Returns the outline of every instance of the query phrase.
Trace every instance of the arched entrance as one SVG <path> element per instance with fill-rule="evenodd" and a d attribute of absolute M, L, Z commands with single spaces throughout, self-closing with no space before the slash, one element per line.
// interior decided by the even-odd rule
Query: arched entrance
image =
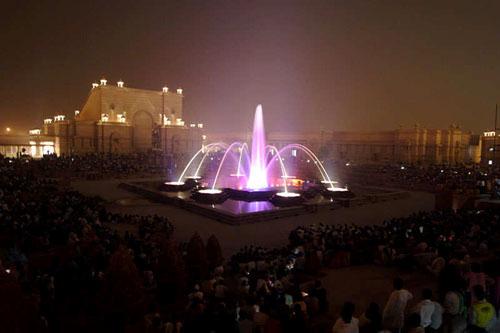
<path fill-rule="evenodd" d="M 133 146 L 136 151 L 144 151 L 152 149 L 152 141 L 153 121 L 152 117 L 150 113 L 145 111 L 139 111 L 134 114 L 133 121 Z"/>
<path fill-rule="evenodd" d="M 115 153 L 113 154 L 119 153 L 123 153 L 120 148 L 120 136 L 118 133 L 114 132 L 109 136 L 109 153 Z"/>

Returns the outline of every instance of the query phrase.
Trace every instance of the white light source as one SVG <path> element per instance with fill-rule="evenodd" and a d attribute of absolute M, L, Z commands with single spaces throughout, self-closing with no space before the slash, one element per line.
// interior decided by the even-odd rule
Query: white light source
<path fill-rule="evenodd" d="M 107 80 L 104 78 L 103 77 L 100 81 L 100 84 L 104 86 L 107 84 Z"/>
<path fill-rule="evenodd" d="M 497 134 L 496 133 L 495 131 L 487 131 L 489 132 L 484 132 L 484 136 L 489 137 L 493 137 Z"/>
<path fill-rule="evenodd" d="M 123 88 L 124 84 L 125 83 L 121 80 L 117 82 L 117 86 L 121 88 Z"/>
<path fill-rule="evenodd" d="M 92 83 L 92 88 L 97 88 L 98 87 L 98 83 Z"/>
<path fill-rule="evenodd" d="M 327 188 L 328 191 L 333 192 L 346 192 L 349 190 L 346 188 L 344 188 L 332 186 L 332 187 Z"/>
<path fill-rule="evenodd" d="M 488 160 L 488 165 L 493 165 L 493 160 Z"/>
<path fill-rule="evenodd" d="M 192 123 L 190 125 L 191 129 L 192 128 L 196 127 L 196 125 Z"/>
<path fill-rule="evenodd" d="M 299 197 L 300 197 L 300 195 L 299 193 L 289 192 L 279 192 L 275 194 L 280 197 L 294 198 Z"/>
<path fill-rule="evenodd" d="M 118 122 L 123 123 L 127 122 L 126 121 L 126 118 L 124 114 L 118 114 L 117 117 Z"/>
<path fill-rule="evenodd" d="M 322 180 L 321 183 L 324 184 L 328 184 L 332 186 L 334 185 L 332 184 L 338 184 L 338 181 L 334 181 Z"/>
<path fill-rule="evenodd" d="M 218 194 L 222 193 L 222 190 L 216 189 L 201 189 L 203 190 L 199 190 L 198 193 L 205 194 Z"/>
<path fill-rule="evenodd" d="M 174 181 L 170 182 L 164 182 L 165 185 L 169 185 L 178 186 L 184 185 L 184 182 L 178 181 Z"/>
<path fill-rule="evenodd" d="M 203 129 L 203 123 L 198 123 L 197 127 L 201 129 L 202 127 Z"/>
<path fill-rule="evenodd" d="M 10 132 L 11 130 L 11 128 L 10 127 L 6 127 L 6 132 Z"/>
<path fill-rule="evenodd" d="M 80 111 L 78 110 L 76 110 L 74 111 L 75 117 L 79 115 Z"/>
<path fill-rule="evenodd" d="M 167 93 L 168 91 L 168 87 L 166 86 L 165 85 L 162 89 L 163 93 Z"/>
<path fill-rule="evenodd" d="M 40 135 L 41 131 L 40 129 L 31 129 L 33 130 L 29 130 L 29 134 L 32 135 Z"/>
<path fill-rule="evenodd" d="M 104 122 L 108 122 L 109 120 L 109 115 L 104 113 L 102 114 L 101 115 L 101 121 Z"/>
<path fill-rule="evenodd" d="M 178 88 L 177 90 L 177 94 L 178 94 L 182 95 L 183 91 L 183 89 L 182 88 Z"/>
<path fill-rule="evenodd" d="M 65 119 L 65 115 L 57 115 L 54 117 L 54 121 L 64 121 Z"/>
<path fill-rule="evenodd" d="M 51 124 L 53 120 L 51 118 L 48 118 L 44 119 L 44 124 Z"/>

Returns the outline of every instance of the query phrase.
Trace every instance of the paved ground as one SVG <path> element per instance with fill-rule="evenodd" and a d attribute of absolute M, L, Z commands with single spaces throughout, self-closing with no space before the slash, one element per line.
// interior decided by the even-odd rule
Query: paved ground
<path fill-rule="evenodd" d="M 360 314 L 365 310 L 371 302 L 376 302 L 382 309 L 388 299 L 388 295 L 393 291 L 392 283 L 393 279 L 398 276 L 402 278 L 405 282 L 405 286 L 414 296 L 414 300 L 409 304 L 409 308 L 413 307 L 420 299 L 421 291 L 425 288 L 430 288 L 436 290 L 436 283 L 434 277 L 421 270 L 409 272 L 403 272 L 394 268 L 372 265 L 363 265 L 337 269 L 330 269 L 325 271 L 326 276 L 321 279 L 323 284 L 328 292 L 331 314 L 339 314 L 342 304 L 346 301 L 352 301 L 356 306 L 356 314 Z"/>
<path fill-rule="evenodd" d="M 312 214 L 285 218 L 250 224 L 236 226 L 224 224 L 196 214 L 175 207 L 150 202 L 117 187 L 122 180 L 100 180 L 98 181 L 78 181 L 71 184 L 74 188 L 87 195 L 99 195 L 105 200 L 110 211 L 134 214 L 157 214 L 167 216 L 175 227 L 175 237 L 180 241 L 188 240 L 194 232 L 198 232 L 205 240 L 214 233 L 218 239 L 226 257 L 233 253 L 241 247 L 247 244 L 253 244 L 268 247 L 282 246 L 286 244 L 290 230 L 298 226 L 316 223 L 332 224 L 341 223 L 353 223 L 361 225 L 377 224 L 388 218 L 404 216 L 416 211 L 434 209 L 434 195 L 422 192 L 412 192 L 409 197 L 403 199 L 384 202 L 349 208 L 342 208 L 335 210 L 324 209 Z"/>

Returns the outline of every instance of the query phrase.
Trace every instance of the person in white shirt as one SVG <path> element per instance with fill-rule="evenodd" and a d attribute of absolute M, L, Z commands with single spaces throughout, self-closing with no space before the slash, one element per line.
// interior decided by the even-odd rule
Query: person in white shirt
<path fill-rule="evenodd" d="M 395 278 L 393 284 L 395 290 L 391 294 L 387 302 L 383 312 L 383 324 L 384 328 L 397 332 L 401 330 L 404 325 L 405 317 L 405 311 L 409 300 L 413 299 L 413 295 L 407 290 L 402 288 L 404 284 L 402 278 Z"/>
<path fill-rule="evenodd" d="M 341 316 L 337 320 L 334 325 L 332 329 L 332 333 L 359 333 L 359 320 L 353 316 L 355 308 L 354 304 L 350 302 L 346 302 L 343 306 L 341 312 Z"/>
<path fill-rule="evenodd" d="M 443 310 L 440 304 L 436 302 L 432 301 L 432 291 L 429 289 L 424 289 L 422 292 L 422 297 L 423 299 L 416 307 L 421 319 L 421 326 L 427 330 L 436 330 L 440 328 L 442 323 L 442 318 Z"/>

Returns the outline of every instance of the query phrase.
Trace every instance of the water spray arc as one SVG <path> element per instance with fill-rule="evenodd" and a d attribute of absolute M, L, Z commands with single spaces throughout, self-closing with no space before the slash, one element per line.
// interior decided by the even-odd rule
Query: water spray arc
<path fill-rule="evenodd" d="M 279 160 L 282 173 L 282 177 L 284 182 L 284 193 L 289 193 L 288 191 L 288 187 L 287 183 L 288 175 L 280 153 L 276 147 L 274 146 L 269 145 L 267 146 L 272 152 L 273 150 L 276 152 L 276 156 L 272 158 L 276 158 Z M 272 160 L 268 163 L 268 167 L 272 161 Z M 266 169 L 267 171 L 267 166 Z"/>
<path fill-rule="evenodd" d="M 321 175 L 322 179 L 323 177 L 323 182 L 329 184 L 331 187 L 332 185 L 337 182 L 332 181 L 322 163 L 316 155 L 307 147 L 303 145 L 299 144 L 289 144 L 281 149 L 280 151 L 281 153 L 286 150 L 296 148 L 294 149 L 298 149 L 302 151 L 313 161 Z"/>
<path fill-rule="evenodd" d="M 181 184 L 185 174 L 191 165 L 198 156 L 199 154 L 203 153 L 205 149 L 208 149 L 215 146 L 225 146 L 225 144 L 223 143 L 217 142 L 219 143 L 215 143 L 209 144 L 204 147 L 203 147 L 195 153 L 185 167 L 178 180 L 177 183 Z"/>
<path fill-rule="evenodd" d="M 215 144 L 210 146 L 210 145 L 205 146 L 206 151 L 203 156 L 197 168 L 193 177 L 196 178 L 200 177 L 199 176 L 199 172 L 206 158 L 210 152 L 217 148 L 224 147 L 228 146 L 227 145 L 222 143 L 219 143 Z"/>
<path fill-rule="evenodd" d="M 215 187 L 221 170 L 224 163 L 229 152 L 231 152 L 232 148 L 237 145 L 243 145 L 239 142 L 233 142 L 226 150 L 223 156 L 218 168 L 213 182 L 212 189 L 213 190 L 215 190 Z"/>

